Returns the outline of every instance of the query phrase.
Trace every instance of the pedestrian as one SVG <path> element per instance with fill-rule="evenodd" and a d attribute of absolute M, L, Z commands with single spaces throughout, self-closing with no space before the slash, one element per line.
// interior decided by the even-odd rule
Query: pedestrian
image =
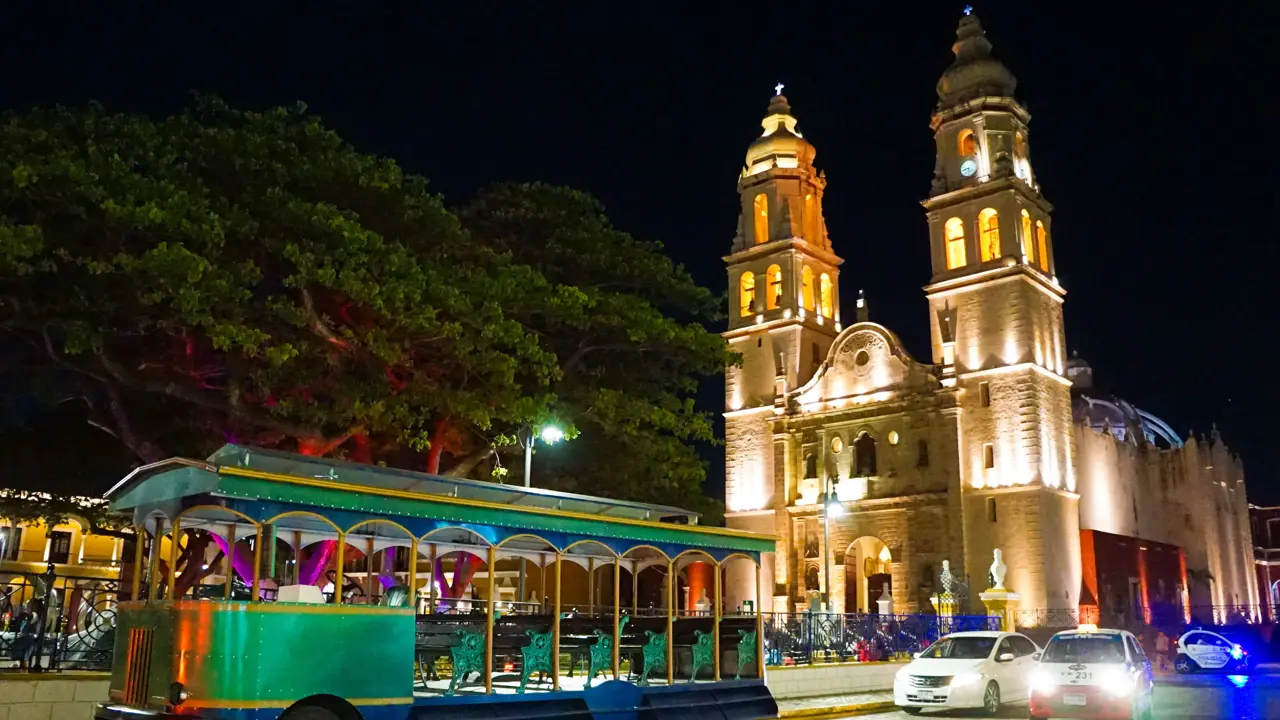
<path fill-rule="evenodd" d="M 1160 672 L 1168 672 L 1171 666 L 1169 658 L 1170 640 L 1168 636 L 1161 630 L 1157 630 L 1155 642 L 1156 670 Z"/>

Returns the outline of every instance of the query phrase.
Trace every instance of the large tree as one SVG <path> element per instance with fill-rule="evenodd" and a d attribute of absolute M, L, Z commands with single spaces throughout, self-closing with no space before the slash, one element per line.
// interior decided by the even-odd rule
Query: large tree
<path fill-rule="evenodd" d="M 427 450 L 435 460 L 448 444 L 432 434 L 446 424 L 481 427 L 526 420 L 545 408 L 556 359 L 502 312 L 508 294 L 528 294 L 541 277 L 467 241 L 456 220 L 419 178 L 405 177 L 393 162 L 357 153 L 313 118 L 300 111 L 236 112 L 213 100 L 191 112 L 157 122 L 101 110 L 42 110 L 8 119 L 0 129 L 0 329 L 26 348 L 32 386 L 74 393 L 97 412 L 95 422 L 147 462 L 172 453 L 200 453 L 230 438 L 327 455 L 356 437 L 355 452 L 370 456 L 380 447 Z"/>
<path fill-rule="evenodd" d="M 729 357 L 722 342 L 700 324 L 714 317 L 716 301 L 659 251 L 612 228 L 594 199 L 573 191 L 542 186 L 500 186 L 485 192 L 455 215 L 421 178 L 406 175 L 390 160 L 359 153 L 301 108 L 248 113 L 207 98 L 189 112 L 161 120 L 109 113 L 100 107 L 40 110 L 8 117 L 0 125 L 0 329 L 4 376 L 50 401 L 78 403 L 90 424 L 115 438 L 141 462 L 176 454 L 200 456 L 228 440 L 483 477 L 507 467 L 518 429 L 555 419 L 581 435 L 561 464 L 539 475 L 539 484 L 675 503 L 698 499 L 704 471 L 688 444 L 711 439 L 710 423 L 690 399 L 698 377 L 718 372 Z"/>

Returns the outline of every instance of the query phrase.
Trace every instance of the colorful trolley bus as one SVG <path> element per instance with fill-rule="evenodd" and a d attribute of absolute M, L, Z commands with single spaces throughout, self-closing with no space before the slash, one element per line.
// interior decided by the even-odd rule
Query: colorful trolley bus
<path fill-rule="evenodd" d="M 130 600 L 119 606 L 109 702 L 97 708 L 99 720 L 131 720 L 140 716 L 219 719 L 358 720 L 434 718 L 653 717 L 759 718 L 776 716 L 777 707 L 763 683 L 760 554 L 775 547 L 771 537 L 697 525 L 697 515 L 674 508 L 458 479 L 229 445 L 204 461 L 172 459 L 135 470 L 107 494 L 115 509 L 130 513 L 143 542 L 136 543 Z M 724 598 L 725 576 L 755 579 L 755 598 Z"/>

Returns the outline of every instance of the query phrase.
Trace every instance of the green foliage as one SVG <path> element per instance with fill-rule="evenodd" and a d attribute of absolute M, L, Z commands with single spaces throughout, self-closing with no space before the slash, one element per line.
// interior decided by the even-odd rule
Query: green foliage
<path fill-rule="evenodd" d="M 731 357 L 722 340 L 702 326 L 717 318 L 718 300 L 652 245 L 612 228 L 595 199 L 576 191 L 539 185 L 502 185 L 487 190 L 455 215 L 418 177 L 408 176 L 391 160 L 359 153 L 301 109 L 239 112 L 206 98 L 185 114 L 158 120 L 106 112 L 102 107 L 35 110 L 0 122 L 0 332 L 23 382 L 58 403 L 74 397 L 88 407 L 89 423 L 113 435 L 140 459 L 203 455 L 227 440 L 394 464 L 503 478 L 521 427 L 556 419 L 577 439 L 559 462 L 538 471 L 539 484 L 668 503 L 699 502 L 704 469 L 690 445 L 713 440 L 711 421 L 691 400 L 699 378 L 719 373 Z"/>
<path fill-rule="evenodd" d="M 692 398 L 700 378 L 718 374 L 734 359 L 723 340 L 703 327 L 720 319 L 720 299 L 696 284 L 684 269 L 674 265 L 657 244 L 642 242 L 612 227 L 595 199 L 579 191 L 537 184 L 495 186 L 486 190 L 459 212 L 464 226 L 483 245 L 509 254 L 513 261 L 532 267 L 554 287 L 555 293 L 535 293 L 507 311 L 560 360 L 560 375 L 551 383 L 556 396 L 552 415 L 573 422 L 581 437 L 538 466 L 538 482 L 574 491 L 693 506 L 716 517 L 718 510 L 700 493 L 705 471 L 693 444 L 715 442 L 710 417 L 695 408 Z"/>

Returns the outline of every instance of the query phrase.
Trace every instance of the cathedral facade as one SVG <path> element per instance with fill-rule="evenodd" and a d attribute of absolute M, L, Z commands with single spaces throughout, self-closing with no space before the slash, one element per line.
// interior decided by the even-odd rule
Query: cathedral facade
<path fill-rule="evenodd" d="M 1050 204 L 1042 193 L 1031 163 L 1027 112 L 1015 97 L 1015 76 L 995 58 L 976 16 L 962 17 L 953 49 L 956 58 L 937 84 L 938 103 L 931 120 L 937 154 L 930 194 L 923 203 L 931 252 L 931 273 L 925 289 L 931 344 L 928 361 L 914 359 L 890 329 L 870 321 L 864 298 L 856 298 L 853 316 L 843 314 L 838 279 L 841 260 L 822 220 L 826 176 L 814 167 L 815 149 L 802 135 L 782 90 L 770 100 L 761 135 L 750 145 L 739 182 L 741 220 L 729 255 L 730 319 L 725 338 L 744 361 L 726 374 L 726 514 L 730 526 L 778 536 L 777 550 L 762 570 L 774 582 L 773 611 L 793 611 L 821 600 L 833 612 L 873 611 L 887 584 L 895 612 L 927 612 L 945 559 L 955 577 L 968 577 L 975 609 L 995 548 L 1003 551 L 1008 587 L 1021 595 L 1023 609 L 1146 613 L 1153 607 L 1230 606 L 1257 597 L 1242 468 L 1218 437 L 1183 440 L 1157 418 L 1115 398 L 1094 392 L 1088 364 L 1067 356 L 1063 316 L 1065 291 L 1056 278 Z M 751 598 L 755 579 L 729 575 L 725 581 L 729 607 Z"/>

